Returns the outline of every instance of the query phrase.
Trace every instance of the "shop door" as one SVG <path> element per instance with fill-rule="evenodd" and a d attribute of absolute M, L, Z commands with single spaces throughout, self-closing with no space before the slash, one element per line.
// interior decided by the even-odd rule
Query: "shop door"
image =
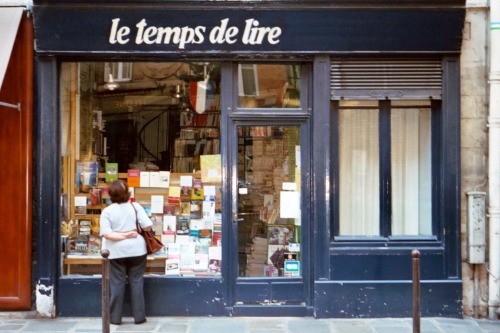
<path fill-rule="evenodd" d="M 3 22 L 6 16 L 11 18 L 16 11 L 20 21 L 7 69 L 0 90 L 0 143 L 1 168 L 0 173 L 0 191 L 2 195 L 2 201 L 0 205 L 0 229 L 2 233 L 2 254 L 0 258 L 0 266 L 2 270 L 0 281 L 0 311 L 11 310 L 29 310 L 31 306 L 32 295 L 31 291 L 32 245 L 32 191 L 31 187 L 32 173 L 32 121 L 33 109 L 32 105 L 33 91 L 33 30 L 31 18 L 24 14 L 22 9 L 5 9 L 0 9 L 0 23 L 12 22 L 8 20 Z M 8 33 L 9 29 L 3 29 L 1 34 Z M 11 29 L 10 34 L 17 31 Z"/>
<path fill-rule="evenodd" d="M 234 312 L 247 315 L 259 305 L 277 305 L 266 309 L 276 315 L 304 315 L 307 303 L 309 273 L 308 246 L 308 220 L 305 216 L 304 201 L 304 182 L 309 166 L 304 164 L 305 158 L 301 155 L 303 143 L 307 141 L 306 121 L 296 123 L 265 125 L 249 124 L 234 122 L 235 144 L 235 159 L 232 164 L 236 182 L 233 186 L 233 235 L 235 240 L 231 250 L 237 269 L 234 273 Z"/>

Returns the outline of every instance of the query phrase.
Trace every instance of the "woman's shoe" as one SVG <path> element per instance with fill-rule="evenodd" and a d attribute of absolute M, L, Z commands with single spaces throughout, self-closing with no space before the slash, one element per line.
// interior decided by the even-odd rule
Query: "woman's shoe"
<path fill-rule="evenodd" d="M 136 321 L 135 324 L 142 324 L 148 321 L 147 320 L 146 318 L 140 321 Z"/>
<path fill-rule="evenodd" d="M 121 325 L 121 323 L 110 322 L 110 324 L 115 325 Z"/>

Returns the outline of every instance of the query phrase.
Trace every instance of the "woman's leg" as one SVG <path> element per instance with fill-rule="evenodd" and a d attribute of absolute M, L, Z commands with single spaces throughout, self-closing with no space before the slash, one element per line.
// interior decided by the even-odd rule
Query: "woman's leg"
<path fill-rule="evenodd" d="M 143 256 L 129 258 L 129 262 L 127 274 L 128 276 L 131 294 L 132 310 L 135 323 L 141 323 L 146 321 L 145 307 L 144 290 L 144 274 L 146 266 L 147 258 L 146 254 Z"/>
<path fill-rule="evenodd" d="M 126 266 L 122 259 L 111 259 L 109 267 L 110 283 L 110 322 L 114 324 L 121 324 L 122 320 L 122 311 L 123 307 L 124 297 L 126 282 Z"/>

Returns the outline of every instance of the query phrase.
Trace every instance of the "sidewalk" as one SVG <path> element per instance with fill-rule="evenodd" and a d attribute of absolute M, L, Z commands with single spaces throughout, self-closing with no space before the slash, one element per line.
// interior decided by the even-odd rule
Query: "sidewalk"
<path fill-rule="evenodd" d="M 110 332 L 157 332 L 180 333 L 413 333 L 412 318 L 358 319 L 324 319 L 285 317 L 149 317 L 147 324 L 135 325 L 132 318 L 124 318 L 122 325 L 118 326 L 110 325 Z M 96 333 L 102 331 L 102 325 L 101 318 L 76 318 L 36 319 L 32 313 L 23 316 L 12 312 L 5 313 L 0 312 L 0 333 L 15 332 L 52 333 L 60 332 L 83 333 Z M 500 321 L 465 319 L 439 318 L 421 318 L 421 333 L 500 333 Z"/>

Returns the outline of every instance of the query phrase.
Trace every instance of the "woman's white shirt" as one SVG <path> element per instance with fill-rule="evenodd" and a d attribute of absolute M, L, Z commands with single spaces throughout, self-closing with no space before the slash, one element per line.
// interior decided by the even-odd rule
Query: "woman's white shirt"
<path fill-rule="evenodd" d="M 153 225 L 152 221 L 147 215 L 144 209 L 139 204 L 127 202 L 128 203 L 114 203 L 103 209 L 100 218 L 100 236 L 112 232 L 124 232 L 136 230 L 136 214 L 132 205 L 133 204 L 137 211 L 137 218 L 142 229 Z M 146 254 L 146 245 L 143 237 L 139 235 L 135 238 L 129 238 L 117 241 L 102 238 L 102 249 L 106 249 L 110 252 L 109 259 L 140 256 Z"/>

